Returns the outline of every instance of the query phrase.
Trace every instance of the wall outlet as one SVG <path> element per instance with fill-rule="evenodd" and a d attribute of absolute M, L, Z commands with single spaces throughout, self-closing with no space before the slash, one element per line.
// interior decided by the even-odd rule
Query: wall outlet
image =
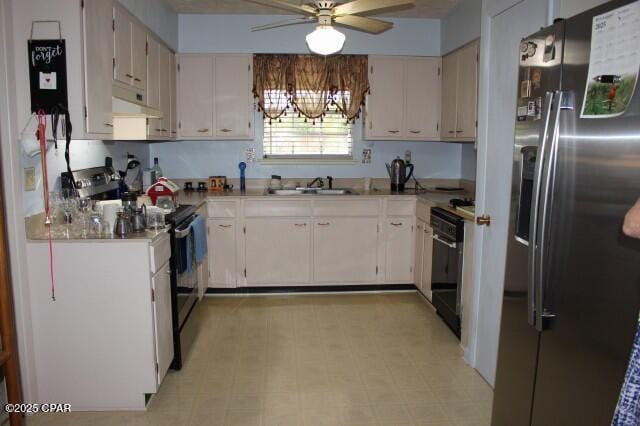
<path fill-rule="evenodd" d="M 404 158 L 405 156 L 405 162 L 407 163 L 411 163 L 411 161 L 412 155 L 411 150 L 406 150 L 405 153 Z"/>
<path fill-rule="evenodd" d="M 24 169 L 24 190 L 27 191 L 35 191 L 36 189 L 36 172 L 35 167 L 28 167 Z"/>
<path fill-rule="evenodd" d="M 372 153 L 372 149 L 368 148 L 364 148 L 362 152 L 362 163 L 365 164 L 370 164 L 371 162 Z"/>
<path fill-rule="evenodd" d="M 245 152 L 245 158 L 247 163 L 251 163 L 255 162 L 256 158 L 256 149 L 254 148 L 247 148 Z"/>

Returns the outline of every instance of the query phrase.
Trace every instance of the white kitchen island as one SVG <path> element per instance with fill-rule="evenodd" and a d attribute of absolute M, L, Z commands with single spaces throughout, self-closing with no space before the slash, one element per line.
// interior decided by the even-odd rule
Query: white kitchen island
<path fill-rule="evenodd" d="M 27 255 L 31 266 L 28 271 L 37 382 L 35 403 L 70 403 L 72 410 L 144 410 L 151 394 L 156 393 L 173 358 L 173 348 L 169 265 L 170 251 L 169 233 L 163 231 L 146 233 L 130 239 L 76 240 L 57 240 L 53 242 L 53 263 L 55 282 L 55 302 L 51 296 L 51 282 L 49 268 L 49 243 L 45 240 L 30 240 L 27 246 Z"/>

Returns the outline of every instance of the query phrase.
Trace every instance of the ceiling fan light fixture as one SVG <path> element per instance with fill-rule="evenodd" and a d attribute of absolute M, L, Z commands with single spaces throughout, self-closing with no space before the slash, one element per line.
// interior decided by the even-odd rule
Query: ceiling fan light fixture
<path fill-rule="evenodd" d="M 326 56 L 339 52 L 343 47 L 346 38 L 344 34 L 338 31 L 330 25 L 318 25 L 315 30 L 306 36 L 306 41 L 310 50 L 315 53 Z"/>

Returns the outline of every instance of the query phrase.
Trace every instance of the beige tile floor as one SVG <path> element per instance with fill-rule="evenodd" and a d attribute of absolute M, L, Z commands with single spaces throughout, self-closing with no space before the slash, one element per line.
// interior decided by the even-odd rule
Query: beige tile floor
<path fill-rule="evenodd" d="M 74 413 L 63 415 L 38 415 L 28 419 L 28 426 L 51 425 L 264 425 L 355 425 L 490 425 L 492 390 L 475 371 L 463 362 L 458 342 L 426 302 L 416 293 L 384 293 L 378 294 L 301 295 L 258 297 L 207 297 L 202 305 L 203 328 L 183 371 L 169 372 L 159 392 L 152 400 L 146 412 L 90 413 Z"/>

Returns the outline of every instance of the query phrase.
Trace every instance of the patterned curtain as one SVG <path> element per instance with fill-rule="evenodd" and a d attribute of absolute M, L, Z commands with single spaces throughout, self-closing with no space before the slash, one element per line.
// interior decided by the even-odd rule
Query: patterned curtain
<path fill-rule="evenodd" d="M 323 117 L 329 109 L 338 109 L 348 122 L 354 122 L 359 115 L 369 89 L 367 68 L 368 64 L 367 56 L 357 55 L 339 55 L 324 57 L 313 55 L 278 55 L 256 54 L 254 58 L 254 81 L 253 92 L 258 101 L 258 107 L 265 117 L 274 120 L 290 113 L 297 114 L 313 121 L 323 121 Z"/>

